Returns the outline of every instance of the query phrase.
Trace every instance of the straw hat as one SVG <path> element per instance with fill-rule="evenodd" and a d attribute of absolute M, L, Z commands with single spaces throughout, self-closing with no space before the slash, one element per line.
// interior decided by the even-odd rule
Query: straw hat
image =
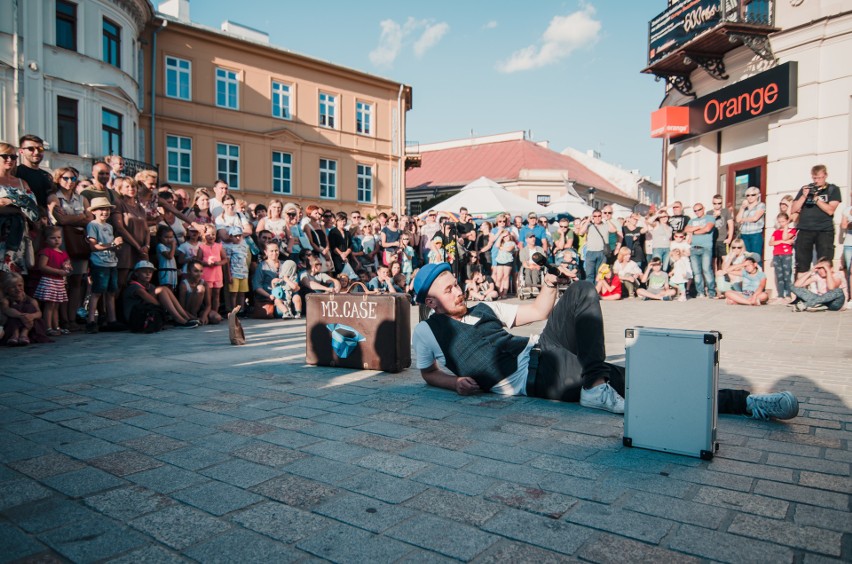
<path fill-rule="evenodd" d="M 96 197 L 91 200 L 88 210 L 93 211 L 99 209 L 111 209 L 116 207 L 110 203 L 107 197 Z"/>

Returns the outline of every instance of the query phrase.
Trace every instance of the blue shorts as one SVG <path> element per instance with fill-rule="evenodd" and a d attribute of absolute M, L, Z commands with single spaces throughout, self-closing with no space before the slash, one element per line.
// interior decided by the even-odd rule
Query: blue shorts
<path fill-rule="evenodd" d="M 117 273 L 117 267 L 107 267 L 90 264 L 90 272 L 92 283 L 92 294 L 112 294 L 116 293 L 118 288 Z"/>

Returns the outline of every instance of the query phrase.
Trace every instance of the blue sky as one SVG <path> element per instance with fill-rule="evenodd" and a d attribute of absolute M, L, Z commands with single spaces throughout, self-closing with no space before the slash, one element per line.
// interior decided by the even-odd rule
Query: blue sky
<path fill-rule="evenodd" d="M 408 115 L 408 140 L 425 143 L 519 130 L 530 130 L 534 141 L 548 140 L 555 151 L 569 147 L 598 150 L 606 161 L 660 179 L 661 141 L 649 138 L 651 112 L 657 108 L 664 94 L 663 83 L 639 72 L 646 64 L 647 22 L 666 7 L 665 0 L 604 0 L 581 2 L 540 0 L 524 3 L 495 0 L 433 0 L 426 2 L 328 0 L 321 2 L 278 0 L 191 0 L 191 20 L 216 28 L 226 19 L 267 31 L 273 45 L 412 85 L 414 108 Z"/>

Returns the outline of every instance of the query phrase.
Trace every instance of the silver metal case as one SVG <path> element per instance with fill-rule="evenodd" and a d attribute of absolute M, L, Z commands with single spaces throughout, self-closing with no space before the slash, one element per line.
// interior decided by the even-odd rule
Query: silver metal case
<path fill-rule="evenodd" d="M 718 449 L 717 436 L 717 395 L 718 391 L 720 332 L 708 331 L 636 327 L 626 329 L 626 388 L 623 445 L 680 454 L 710 460 Z"/>

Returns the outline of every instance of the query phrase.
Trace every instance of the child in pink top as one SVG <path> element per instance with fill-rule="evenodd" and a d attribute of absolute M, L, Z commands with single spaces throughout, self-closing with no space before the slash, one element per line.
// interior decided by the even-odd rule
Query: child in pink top
<path fill-rule="evenodd" d="M 210 297 L 211 311 L 217 312 L 220 304 L 220 291 L 223 286 L 223 274 L 222 265 L 229 263 L 223 247 L 221 243 L 215 242 L 216 232 L 216 227 L 212 224 L 206 224 L 203 226 L 204 232 L 204 242 L 199 245 L 199 249 L 201 256 L 201 261 L 204 266 L 204 270 L 202 277 L 206 284 L 208 293 L 210 293 Z"/>
<path fill-rule="evenodd" d="M 769 245 L 773 247 L 773 261 L 778 297 L 782 299 L 789 299 L 792 293 L 793 245 L 798 231 L 790 226 L 790 220 L 788 214 L 782 212 L 777 215 L 777 227 L 772 234 Z"/>
<path fill-rule="evenodd" d="M 69 255 L 61 249 L 62 237 L 62 229 L 58 226 L 50 226 L 45 231 L 45 246 L 39 251 L 37 260 L 38 268 L 42 275 L 37 288 L 34 293 L 35 298 L 44 303 L 44 321 L 47 327 L 47 335 L 56 336 L 70 332 L 60 328 L 59 311 L 60 306 L 68 301 L 66 289 L 66 277 L 73 271 Z"/>

